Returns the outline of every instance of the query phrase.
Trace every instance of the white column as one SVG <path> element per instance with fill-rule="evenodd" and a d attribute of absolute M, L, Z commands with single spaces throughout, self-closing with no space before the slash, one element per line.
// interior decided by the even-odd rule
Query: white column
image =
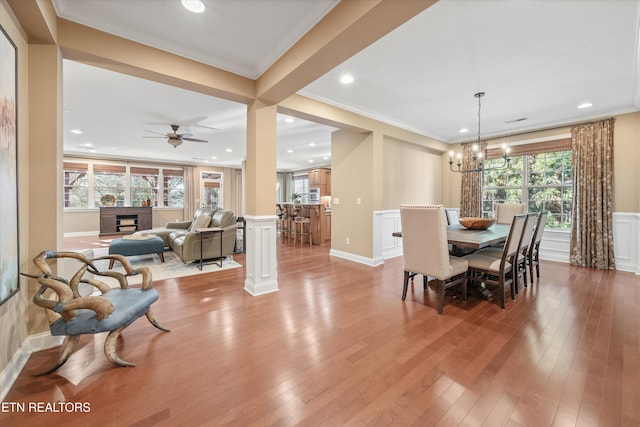
<path fill-rule="evenodd" d="M 276 245 L 277 241 L 276 230 L 276 224 L 277 216 L 257 216 L 245 215 L 246 223 L 247 242 L 246 257 L 246 266 L 245 291 L 255 296 L 278 291 L 277 272 Z"/>

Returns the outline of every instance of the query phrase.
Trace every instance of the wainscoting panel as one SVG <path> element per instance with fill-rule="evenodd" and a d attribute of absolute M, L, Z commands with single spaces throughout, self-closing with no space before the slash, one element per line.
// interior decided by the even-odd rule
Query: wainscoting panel
<path fill-rule="evenodd" d="M 399 210 L 386 210 L 382 211 L 373 211 L 374 218 L 373 221 L 374 231 L 373 229 L 374 259 L 377 265 L 384 263 L 384 259 L 396 257 L 402 255 L 402 239 L 391 236 L 393 232 L 401 231 L 400 213 Z"/>
<path fill-rule="evenodd" d="M 640 240 L 639 236 L 640 224 L 640 213 L 614 213 L 613 218 L 613 228 L 614 252 L 617 270 L 633 272 L 640 275 Z"/>

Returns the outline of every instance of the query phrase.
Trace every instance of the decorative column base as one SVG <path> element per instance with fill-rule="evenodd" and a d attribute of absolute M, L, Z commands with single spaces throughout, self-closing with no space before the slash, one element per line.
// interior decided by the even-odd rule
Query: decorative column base
<path fill-rule="evenodd" d="M 247 243 L 246 254 L 246 267 L 245 290 L 252 295 L 256 296 L 272 292 L 278 291 L 276 245 L 277 241 L 276 228 L 276 224 L 277 216 L 245 216 L 246 222 Z"/>

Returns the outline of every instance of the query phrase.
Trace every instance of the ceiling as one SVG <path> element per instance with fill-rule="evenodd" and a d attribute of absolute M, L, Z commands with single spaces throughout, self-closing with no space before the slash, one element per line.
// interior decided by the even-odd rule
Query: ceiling
<path fill-rule="evenodd" d="M 560 1 L 442 0 L 301 90 L 300 94 L 449 143 L 475 139 L 478 128 L 478 102 L 473 95 L 483 90 L 481 122 L 482 137 L 516 133 L 640 110 L 640 0 L 564 0 Z M 64 60 L 64 153 L 237 166 L 245 156 L 246 130 L 246 109 L 244 105 Z M 255 79 L 337 4 L 336 0 L 204 0 L 206 11 L 195 15 L 183 8 L 178 0 L 131 0 L 126 2 L 107 0 L 53 0 L 58 16 Z M 278 170 L 294 170 L 330 163 L 330 127 L 295 118 L 294 123 L 286 123 L 283 114 L 278 117 Z M 162 138 L 144 138 L 170 132 L 170 124 L 182 125 L 179 132 L 187 132 L 210 143 L 187 142 L 175 149 Z M 337 80 L 347 71 L 356 78 L 350 86 L 341 85 Z M 194 43 L 193 40 L 224 40 L 220 43 Z M 71 129 L 80 129 L 82 134 L 71 134 Z M 586 101 L 593 106 L 578 109 Z"/>

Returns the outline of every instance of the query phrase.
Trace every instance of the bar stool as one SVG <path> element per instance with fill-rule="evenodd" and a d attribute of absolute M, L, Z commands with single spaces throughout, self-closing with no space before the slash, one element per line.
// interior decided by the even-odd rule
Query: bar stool
<path fill-rule="evenodd" d="M 304 243 L 305 235 L 308 240 L 310 246 L 312 246 L 312 235 L 310 226 L 311 222 L 311 218 L 308 217 L 296 216 L 293 221 L 294 225 L 294 247 L 298 236 L 300 237 L 300 241 L 301 247 Z"/>
<path fill-rule="evenodd" d="M 291 217 L 289 215 L 286 208 L 285 208 L 280 204 L 276 204 L 278 220 L 277 224 L 279 228 L 282 237 L 284 242 L 284 238 L 289 238 L 292 231 Z"/>

